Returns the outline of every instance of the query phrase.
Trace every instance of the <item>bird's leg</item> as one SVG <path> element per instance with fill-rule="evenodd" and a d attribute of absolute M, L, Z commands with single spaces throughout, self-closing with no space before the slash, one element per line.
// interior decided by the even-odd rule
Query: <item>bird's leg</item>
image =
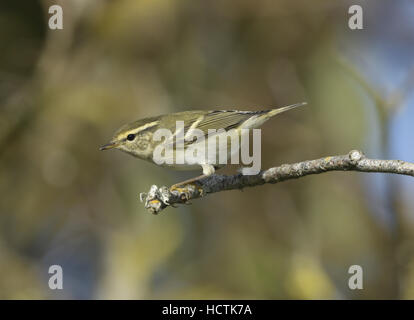
<path fill-rule="evenodd" d="M 171 190 L 178 188 L 177 187 L 192 183 L 202 179 L 213 174 L 214 174 L 215 170 L 214 166 L 207 164 L 203 164 L 202 166 L 203 170 L 203 174 L 199 176 L 189 179 L 173 185 L 173 186 L 170 187 Z"/>

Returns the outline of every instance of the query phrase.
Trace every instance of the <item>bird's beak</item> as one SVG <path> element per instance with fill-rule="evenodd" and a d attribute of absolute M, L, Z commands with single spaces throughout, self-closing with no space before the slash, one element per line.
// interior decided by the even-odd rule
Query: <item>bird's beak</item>
<path fill-rule="evenodd" d="M 111 149 L 116 147 L 119 146 L 119 142 L 111 142 L 109 143 L 108 143 L 104 145 L 99 148 L 100 151 Z"/>

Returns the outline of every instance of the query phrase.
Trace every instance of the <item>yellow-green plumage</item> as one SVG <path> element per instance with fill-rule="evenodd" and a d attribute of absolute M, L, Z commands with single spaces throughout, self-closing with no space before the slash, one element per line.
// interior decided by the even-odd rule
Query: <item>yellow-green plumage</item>
<path fill-rule="evenodd" d="M 157 141 L 153 141 L 152 137 L 154 132 L 159 129 L 169 129 L 173 134 L 176 130 L 177 121 L 184 121 L 184 134 L 191 129 L 200 129 L 207 139 L 208 129 L 218 130 L 221 129 L 229 130 L 234 129 L 239 133 L 243 129 L 252 129 L 260 127 L 262 124 L 274 116 L 285 111 L 307 104 L 301 103 L 281 108 L 259 111 L 246 111 L 226 110 L 204 111 L 205 110 L 180 112 L 142 119 L 125 125 L 117 131 L 109 143 L 101 147 L 101 150 L 116 148 L 139 158 L 153 162 L 152 155 L 155 148 L 161 142 Z M 178 166 L 172 165 L 170 167 L 183 170 L 191 170 L 203 167 L 203 172 L 210 174 L 214 172 L 214 166 L 202 166 L 202 164 L 190 165 L 183 164 Z M 186 148 L 191 142 L 186 141 Z"/>

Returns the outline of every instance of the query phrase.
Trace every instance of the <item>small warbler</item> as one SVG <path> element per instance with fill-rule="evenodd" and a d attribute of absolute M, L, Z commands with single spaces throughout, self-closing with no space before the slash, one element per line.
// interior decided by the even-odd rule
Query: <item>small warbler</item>
<path fill-rule="evenodd" d="M 275 109 L 256 111 L 218 110 L 210 111 L 188 111 L 169 114 L 146 118 L 122 126 L 114 135 L 110 142 L 100 147 L 100 151 L 115 148 L 134 156 L 157 164 L 154 158 L 154 150 L 161 144 L 171 143 L 174 158 L 176 154 L 177 141 L 173 142 L 167 139 L 160 141 L 153 139 L 154 133 L 159 129 L 166 129 L 173 133 L 174 138 L 178 138 L 177 129 L 177 122 L 182 121 L 184 131 L 182 137 L 183 141 L 184 151 L 192 145 L 196 141 L 187 139 L 188 133 L 197 129 L 203 134 L 207 144 L 211 136 L 208 131 L 224 129 L 227 133 L 230 129 L 239 138 L 243 129 L 254 129 L 259 127 L 265 122 L 274 116 L 281 113 L 294 108 L 306 105 L 306 102 Z M 214 173 L 216 169 L 222 167 L 217 158 L 206 162 L 204 158 L 192 164 L 184 160 L 184 163 L 166 163 L 161 165 L 166 166 L 179 170 L 193 170 L 198 168 L 203 170 L 203 175 L 175 184 L 172 188 L 193 182 L 210 175 Z M 227 147 L 228 140 L 225 138 L 225 147 Z M 228 152 L 228 159 L 232 153 Z M 218 150 L 224 146 L 218 146 Z"/>

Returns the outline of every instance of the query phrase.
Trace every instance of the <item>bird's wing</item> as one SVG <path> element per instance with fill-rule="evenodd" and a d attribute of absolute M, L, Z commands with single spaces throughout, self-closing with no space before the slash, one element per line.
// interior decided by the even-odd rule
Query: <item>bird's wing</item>
<path fill-rule="evenodd" d="M 209 129 L 213 129 L 217 130 L 222 129 L 228 130 L 239 127 L 241 124 L 253 116 L 263 113 L 268 111 L 236 111 L 232 110 L 230 111 L 221 110 L 217 111 L 211 111 L 205 114 L 201 120 L 195 120 L 195 122 L 200 121 L 194 127 L 203 131 L 207 134 Z M 189 126 L 185 129 L 188 130 L 194 122 Z"/>
<path fill-rule="evenodd" d="M 164 143 L 169 144 L 174 144 L 185 138 L 184 145 L 186 146 L 192 143 L 195 139 L 189 140 L 188 137 L 194 129 L 201 130 L 206 139 L 209 130 L 216 130 L 223 129 L 227 131 L 237 128 L 250 118 L 269 112 L 270 111 L 246 111 L 224 110 L 216 110 L 218 111 L 199 112 L 195 112 L 191 119 L 187 118 L 184 124 L 184 134 L 178 134 L 177 132 Z"/>

